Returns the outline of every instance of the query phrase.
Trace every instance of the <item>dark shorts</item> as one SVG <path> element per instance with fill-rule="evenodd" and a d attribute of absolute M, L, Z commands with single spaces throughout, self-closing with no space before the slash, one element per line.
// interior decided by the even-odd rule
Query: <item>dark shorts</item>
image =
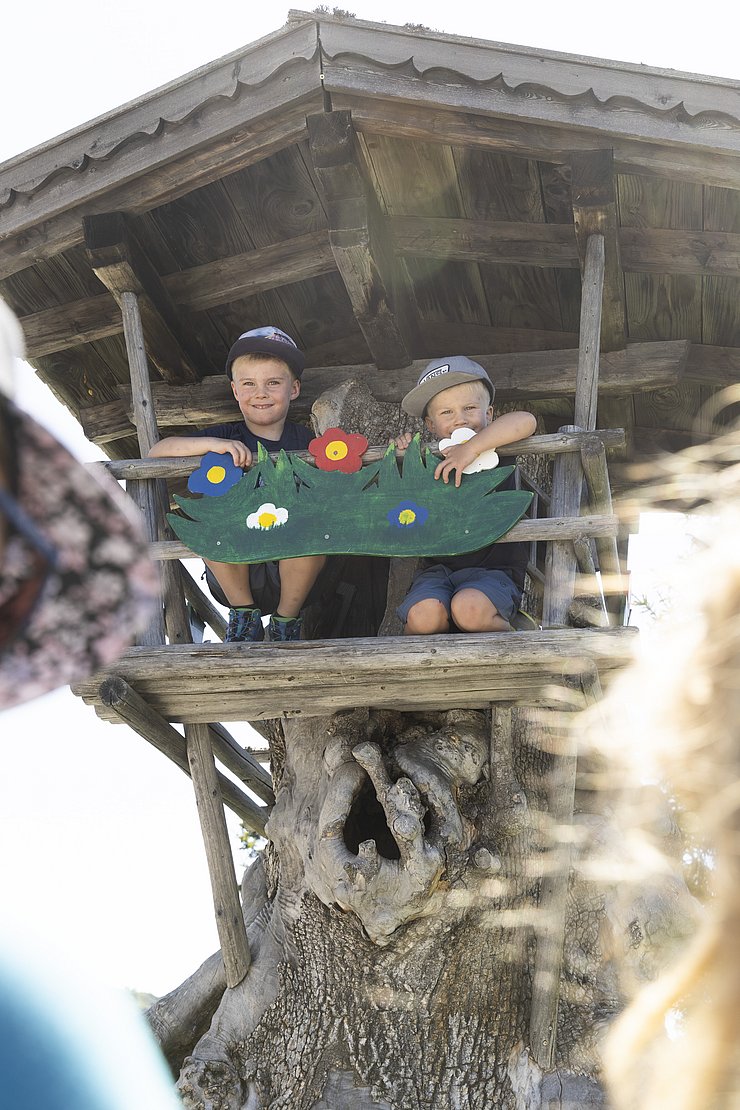
<path fill-rule="evenodd" d="M 279 567 L 276 562 L 250 565 L 249 571 L 250 587 L 255 604 L 264 614 L 276 612 L 280 595 L 280 582 Z M 206 565 L 205 572 L 205 577 L 208 588 L 214 599 L 221 605 L 228 609 L 230 605 L 213 572 Z"/>
<path fill-rule="evenodd" d="M 475 589 L 485 595 L 504 619 L 510 620 L 517 611 L 521 600 L 521 591 L 505 571 L 474 568 L 452 571 L 442 565 L 435 565 L 421 572 L 414 579 L 407 595 L 396 611 L 405 625 L 411 607 L 422 600 L 435 599 L 442 603 L 449 618 L 451 599 L 461 589 Z"/>
<path fill-rule="evenodd" d="M 265 614 L 271 614 L 277 611 L 281 587 L 279 565 L 276 561 L 249 565 L 250 587 L 255 606 Z M 205 571 L 205 580 L 211 594 L 216 602 L 228 609 L 231 606 L 213 573 L 207 565 Z M 320 597 L 322 580 L 326 569 L 326 565 L 309 592 L 304 607 L 314 602 Z"/>

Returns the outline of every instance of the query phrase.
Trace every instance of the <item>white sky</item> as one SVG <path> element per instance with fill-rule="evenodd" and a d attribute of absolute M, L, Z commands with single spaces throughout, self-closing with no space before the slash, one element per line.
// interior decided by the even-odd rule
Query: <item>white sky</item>
<path fill-rule="evenodd" d="M 107 984 L 160 993 L 173 989 L 217 947 L 210 891 L 191 784 L 181 772 L 125 727 L 101 723 L 92 711 L 65 689 L 0 718 L 0 856 L 4 909 L 37 933 L 45 946 L 52 945 Z M 4 48 L 0 76 L 0 160 L 7 159 L 278 28 L 286 18 L 288 6 L 212 0 L 206 5 L 188 0 L 122 0 L 113 6 L 94 0 L 40 1 L 10 5 L 2 17 Z M 737 48 L 727 0 L 709 0 L 689 18 L 683 7 L 633 0 L 612 9 L 529 0 L 527 4 L 483 5 L 480 0 L 459 0 L 454 4 L 415 0 L 346 4 L 359 18 L 396 23 L 421 23 L 443 32 L 733 78 L 737 77 Z M 24 382 L 26 404 L 68 442 L 79 441 L 73 421 L 59 416 L 51 396 Z M 239 822 L 229 819 L 235 842 Z"/>

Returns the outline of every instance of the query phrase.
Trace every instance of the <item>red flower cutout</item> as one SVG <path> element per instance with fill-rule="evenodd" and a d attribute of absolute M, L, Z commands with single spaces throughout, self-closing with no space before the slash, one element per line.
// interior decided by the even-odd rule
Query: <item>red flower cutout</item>
<path fill-rule="evenodd" d="M 339 471 L 350 474 L 359 471 L 362 465 L 362 457 L 368 447 L 368 440 L 360 434 L 349 434 L 338 428 L 329 428 L 321 437 L 315 438 L 308 444 L 308 450 L 315 459 L 318 468 L 327 471 Z"/>

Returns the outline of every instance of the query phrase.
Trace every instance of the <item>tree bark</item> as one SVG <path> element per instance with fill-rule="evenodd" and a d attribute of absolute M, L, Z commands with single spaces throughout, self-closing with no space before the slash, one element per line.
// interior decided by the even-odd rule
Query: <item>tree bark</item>
<path fill-rule="evenodd" d="M 549 1073 L 540 1069 L 528 1044 L 540 880 L 554 843 L 545 805 L 552 757 L 547 751 L 549 730 L 523 710 L 498 710 L 493 722 L 486 712 L 463 711 L 418 715 L 361 711 L 286 723 L 272 744 L 276 803 L 267 828 L 270 844 L 244 878 L 244 908 L 253 966 L 238 987 L 225 989 L 217 956 L 152 1010 L 152 1022 L 172 1064 L 187 1051 L 178 1083 L 185 1107 L 221 1110 L 382 1108 L 386 1110 L 585 1108 L 604 1103 L 598 1080 L 598 1042 L 620 1002 L 613 973 L 613 948 L 631 946 L 636 961 L 651 961 L 667 921 L 638 924 L 648 911 L 629 905 L 574 871 L 569 887 L 554 1064 Z M 680 935 L 686 917 L 682 900 L 674 889 L 670 932 Z M 576 826 L 598 828 L 599 844 L 607 835 L 595 817 L 576 814 Z M 212 1012 L 210 1027 L 192 1047 Z"/>

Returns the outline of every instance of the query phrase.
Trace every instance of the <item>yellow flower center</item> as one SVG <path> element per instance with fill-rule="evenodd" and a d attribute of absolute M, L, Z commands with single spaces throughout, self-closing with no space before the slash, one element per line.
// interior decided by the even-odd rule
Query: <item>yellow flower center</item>
<path fill-rule="evenodd" d="M 348 448 L 346 443 L 340 440 L 333 440 L 326 446 L 326 456 L 333 460 L 340 460 L 345 458 L 348 453 Z"/>
<path fill-rule="evenodd" d="M 206 476 L 210 483 L 217 484 L 223 481 L 226 475 L 226 471 L 224 467 L 219 465 L 214 465 L 208 469 Z"/>
<path fill-rule="evenodd" d="M 405 526 L 413 524 L 416 518 L 416 514 L 413 510 L 406 508 L 399 513 L 399 523 Z"/>
<path fill-rule="evenodd" d="M 277 523 L 277 517 L 273 512 L 266 511 L 259 514 L 258 521 L 260 528 L 264 529 L 268 529 Z"/>

